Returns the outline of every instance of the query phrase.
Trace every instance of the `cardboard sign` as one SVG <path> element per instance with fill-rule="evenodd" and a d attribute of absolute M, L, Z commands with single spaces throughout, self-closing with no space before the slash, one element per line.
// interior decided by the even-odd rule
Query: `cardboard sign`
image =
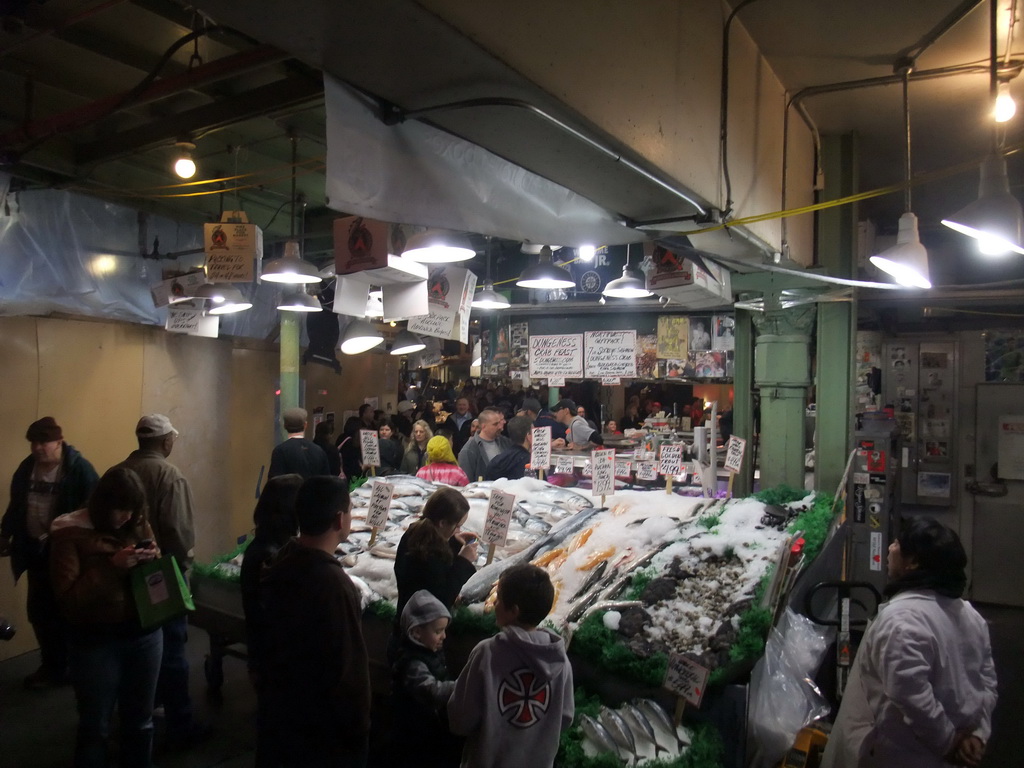
<path fill-rule="evenodd" d="M 628 479 L 631 474 L 631 462 L 624 460 L 615 460 L 615 477 Z"/>
<path fill-rule="evenodd" d="M 671 653 L 669 657 L 665 680 L 664 687 L 676 694 L 695 707 L 699 707 L 703 697 L 709 673 L 708 669 L 682 655 Z"/>
<path fill-rule="evenodd" d="M 402 252 L 391 247 L 389 230 L 391 226 L 385 222 L 364 217 L 353 216 L 335 219 L 333 223 L 335 270 L 337 275 L 346 275 L 388 266 L 388 253 L 398 255 Z"/>
<path fill-rule="evenodd" d="M 515 495 L 497 490 L 491 490 L 482 538 L 485 542 L 497 546 L 504 546 L 515 505 Z"/>
<path fill-rule="evenodd" d="M 373 488 L 370 502 L 367 513 L 367 524 L 373 528 L 381 528 L 385 526 L 389 512 L 394 489 L 392 484 L 384 482 L 375 482 Z"/>
<path fill-rule="evenodd" d="M 208 282 L 251 282 L 258 274 L 257 266 L 263 258 L 263 234 L 259 227 L 248 222 L 246 214 L 241 211 L 223 211 L 220 222 L 204 224 L 204 250 L 206 254 L 206 274 Z"/>
<path fill-rule="evenodd" d="M 657 463 L 646 461 L 641 461 L 636 463 L 636 476 L 638 481 L 656 481 L 658 478 Z"/>
<path fill-rule="evenodd" d="M 532 432 L 531 467 L 534 470 L 542 469 L 547 470 L 551 463 L 551 426 L 544 427 L 533 427 Z"/>
<path fill-rule="evenodd" d="M 170 332 L 210 338 L 217 338 L 219 333 L 219 316 L 213 315 L 204 315 L 203 310 L 190 307 L 173 307 L 168 308 L 168 315 L 165 322 L 165 329 Z"/>
<path fill-rule="evenodd" d="M 592 478 L 592 496 L 599 496 L 613 495 L 615 491 L 614 477 L 615 473 L 615 453 L 613 449 L 593 450 L 591 456 Z"/>
<path fill-rule="evenodd" d="M 559 456 L 556 458 L 555 469 L 555 473 L 560 474 L 572 474 L 574 470 L 573 458 L 570 456 Z"/>
<path fill-rule="evenodd" d="M 663 475 L 678 475 L 682 473 L 682 459 L 683 445 L 663 445 L 660 449 L 660 461 L 659 472 Z"/>
<path fill-rule="evenodd" d="M 476 275 L 466 269 L 448 264 L 430 268 L 427 284 L 429 314 L 418 316 L 410 319 L 407 327 L 409 331 L 424 336 L 455 340 L 468 343 L 469 314 L 476 283 Z"/>
<path fill-rule="evenodd" d="M 206 282 L 205 274 L 201 269 L 164 280 L 151 288 L 151 294 L 156 308 L 188 300 L 194 295 L 195 289 Z"/>
<path fill-rule="evenodd" d="M 735 474 L 741 471 L 746 445 L 746 440 L 734 435 L 729 438 L 726 447 L 726 454 L 724 462 L 724 468 L 728 471 Z"/>
<path fill-rule="evenodd" d="M 585 351 L 584 374 L 587 378 L 616 377 L 636 378 L 636 330 L 606 330 L 604 331 L 589 331 L 584 334 L 584 347 Z"/>
<path fill-rule="evenodd" d="M 360 430 L 360 444 L 362 464 L 376 467 L 381 465 L 378 433 L 373 430 Z"/>
<path fill-rule="evenodd" d="M 529 339 L 530 356 L 529 365 L 529 378 L 582 378 L 584 373 L 583 356 L 583 334 L 559 334 L 557 335 L 531 335 Z"/>

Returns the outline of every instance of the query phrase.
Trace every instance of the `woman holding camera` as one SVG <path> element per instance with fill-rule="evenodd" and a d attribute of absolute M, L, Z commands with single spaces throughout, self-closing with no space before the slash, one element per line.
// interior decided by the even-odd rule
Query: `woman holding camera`
<path fill-rule="evenodd" d="M 120 762 L 127 768 L 150 768 L 153 740 L 152 711 L 162 652 L 162 631 L 141 628 L 131 591 L 130 570 L 136 565 L 160 556 L 146 517 L 146 492 L 136 472 L 122 466 L 109 469 L 98 482 L 85 508 L 57 517 L 50 528 L 51 574 L 57 602 L 69 626 L 70 666 L 79 716 L 74 763 L 75 768 L 107 767 L 107 740 L 114 704 L 118 704 L 120 729 Z"/>

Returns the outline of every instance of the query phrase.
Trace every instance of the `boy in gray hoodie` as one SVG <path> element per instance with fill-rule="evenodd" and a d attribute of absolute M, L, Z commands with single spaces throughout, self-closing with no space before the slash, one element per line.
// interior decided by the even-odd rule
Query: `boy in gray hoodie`
<path fill-rule="evenodd" d="M 454 733 L 468 736 L 462 762 L 463 768 L 542 768 L 553 764 L 558 748 L 560 732 L 571 725 L 574 716 L 573 677 L 562 638 L 549 630 L 536 628 L 550 611 L 555 592 L 547 573 L 536 566 L 523 564 L 504 571 L 499 581 L 495 613 L 501 634 L 477 644 L 457 681 L 448 705 L 450 727 Z"/>

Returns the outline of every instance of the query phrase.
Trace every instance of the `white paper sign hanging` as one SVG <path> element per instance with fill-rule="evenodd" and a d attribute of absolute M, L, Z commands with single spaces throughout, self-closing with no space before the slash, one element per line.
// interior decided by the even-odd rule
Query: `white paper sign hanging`
<path fill-rule="evenodd" d="M 378 434 L 375 430 L 360 430 L 360 443 L 362 464 L 370 466 L 381 466 Z"/>
<path fill-rule="evenodd" d="M 515 503 L 515 495 L 497 490 L 491 490 L 482 538 L 486 543 L 498 546 L 504 546 L 512 516 Z"/>
<path fill-rule="evenodd" d="M 367 524 L 373 528 L 383 528 L 387 521 L 394 489 L 393 484 L 382 482 L 374 483 L 367 515 Z"/>
<path fill-rule="evenodd" d="M 536 471 L 542 469 L 546 471 L 551 463 L 551 426 L 532 428 L 531 469 Z"/>
<path fill-rule="evenodd" d="M 592 496 L 598 496 L 614 495 L 615 490 L 614 478 L 615 474 L 615 450 L 592 450 L 591 461 L 593 478 L 592 483 Z"/>

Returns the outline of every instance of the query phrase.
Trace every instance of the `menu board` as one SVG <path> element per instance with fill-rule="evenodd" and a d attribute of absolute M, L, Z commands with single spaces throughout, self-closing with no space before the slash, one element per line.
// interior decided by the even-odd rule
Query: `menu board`
<path fill-rule="evenodd" d="M 636 330 L 610 330 L 608 331 L 592 331 L 584 333 L 585 356 L 584 375 L 588 378 L 617 377 L 636 378 Z"/>
<path fill-rule="evenodd" d="M 530 378 L 582 378 L 584 374 L 583 357 L 583 334 L 567 334 L 565 335 L 532 335 L 529 339 L 530 356 L 529 367 Z"/>

